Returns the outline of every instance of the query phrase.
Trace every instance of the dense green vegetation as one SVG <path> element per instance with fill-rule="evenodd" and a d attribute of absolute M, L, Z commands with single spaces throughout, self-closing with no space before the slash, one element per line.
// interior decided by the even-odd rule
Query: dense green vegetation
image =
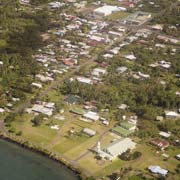
<path fill-rule="evenodd" d="M 164 26 L 164 30 L 163 28 L 164 33 L 177 37 L 179 37 L 180 35 L 180 27 L 179 29 L 180 25 L 179 26 L 180 18 L 180 6 L 178 3 L 177 6 L 174 6 L 169 9 L 167 9 L 164 13 L 163 11 L 163 15 L 158 16 L 157 18 L 152 21 L 158 23 L 165 25 Z"/>
<path fill-rule="evenodd" d="M 3 97 L 2 94 L 7 90 L 11 93 L 8 93 L 16 97 L 21 97 L 21 98 L 25 97 L 24 92 L 31 92 L 30 83 L 33 79 L 33 75 L 38 72 L 38 65 L 32 56 L 36 51 L 39 48 L 43 45 L 42 39 L 40 33 L 47 30 L 49 22 L 47 13 L 42 10 L 35 12 L 30 12 L 22 10 L 19 5 L 18 1 L 10 0 L 2 0 L 0 6 L 0 15 L 1 13 L 0 26 L 1 29 L 0 34 L 0 60 L 3 61 L 3 67 L 0 67 L 0 75 L 1 79 L 0 84 L 0 91 L 2 91 L 1 95 L 0 100 L 2 106 L 7 97 Z"/>

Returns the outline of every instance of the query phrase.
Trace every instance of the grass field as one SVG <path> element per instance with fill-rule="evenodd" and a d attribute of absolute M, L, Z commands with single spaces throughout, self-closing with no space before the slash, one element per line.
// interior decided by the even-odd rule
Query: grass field
<path fill-rule="evenodd" d="M 79 116 L 75 116 L 66 109 L 65 114 L 64 112 L 65 120 L 63 121 L 57 120 L 52 117 L 45 121 L 41 126 L 37 127 L 33 127 L 31 121 L 34 115 L 29 114 L 25 113 L 22 115 L 17 117 L 15 122 L 12 123 L 12 127 L 13 127 L 18 131 L 22 131 L 22 138 L 26 139 L 32 143 L 40 145 L 45 148 L 49 149 L 58 154 L 63 155 L 69 159 L 75 161 L 80 168 L 85 170 L 97 177 L 100 177 L 112 174 L 115 171 L 119 171 L 123 167 L 129 167 L 131 166 L 133 170 L 132 175 L 140 169 L 145 173 L 148 173 L 147 167 L 151 165 L 158 165 L 163 168 L 167 169 L 171 172 L 175 173 L 175 169 L 179 162 L 179 161 L 174 158 L 175 155 L 179 153 L 179 148 L 172 146 L 164 152 L 161 152 L 157 153 L 157 149 L 153 146 L 147 143 L 143 143 L 137 138 L 132 138 L 137 144 L 136 149 L 133 151 L 138 151 L 142 153 L 141 157 L 135 160 L 131 161 L 123 161 L 118 158 L 112 162 L 103 160 L 97 160 L 94 153 L 88 150 L 96 145 L 97 141 L 101 140 L 101 146 L 104 147 L 108 145 L 111 142 L 120 138 L 107 131 L 108 127 L 102 125 L 100 121 L 98 122 L 90 123 L 79 120 Z M 81 130 L 86 127 L 91 128 L 98 133 L 93 137 L 89 137 L 83 134 Z M 58 124 L 60 128 L 59 130 L 52 130 L 50 127 L 51 124 Z M 162 155 L 164 153 L 171 155 L 169 159 L 165 161 Z M 69 132 L 73 128 L 75 132 L 72 136 Z M 106 132 L 102 138 L 101 135 L 105 132 Z"/>
<path fill-rule="evenodd" d="M 31 121 L 31 120 L 34 116 L 30 114 L 24 114 L 21 116 L 17 117 L 16 121 L 12 123 L 12 127 L 13 127 L 18 131 L 22 131 L 23 137 L 24 138 L 28 140 L 33 143 L 38 143 L 42 145 L 47 145 L 50 141 L 56 134 L 57 133 L 56 130 L 52 130 L 46 123 L 51 123 L 52 121 L 52 119 L 47 120 L 44 124 L 38 127 L 33 127 Z M 62 122 L 54 120 L 53 119 L 53 123 L 58 124 L 60 127 L 62 124 Z"/>

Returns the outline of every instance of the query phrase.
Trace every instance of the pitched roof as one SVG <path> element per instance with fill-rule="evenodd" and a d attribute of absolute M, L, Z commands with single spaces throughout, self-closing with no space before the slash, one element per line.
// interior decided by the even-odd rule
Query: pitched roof
<path fill-rule="evenodd" d="M 163 169 L 159 166 L 149 166 L 148 168 L 151 172 L 165 176 L 166 174 L 167 176 L 168 170 L 164 169 Z"/>
<path fill-rule="evenodd" d="M 152 144 L 159 147 L 159 148 L 163 149 L 168 147 L 169 146 L 169 142 L 159 138 L 155 138 L 150 141 L 151 143 Z"/>
<path fill-rule="evenodd" d="M 123 122 L 119 125 L 122 127 L 128 130 L 134 127 L 135 125 L 131 123 L 127 122 Z"/>
<path fill-rule="evenodd" d="M 133 132 L 126 129 L 124 129 L 124 128 L 120 126 L 115 126 L 117 127 L 112 128 L 112 131 L 125 137 L 129 136 L 129 135 Z"/>
<path fill-rule="evenodd" d="M 83 109 L 76 107 L 73 108 L 72 109 L 71 107 L 70 112 L 72 112 L 79 115 L 83 115 L 85 112 Z"/>
<path fill-rule="evenodd" d="M 118 140 L 109 145 L 108 147 L 104 149 L 104 151 L 110 154 L 114 157 L 115 157 L 125 152 L 129 149 L 131 149 L 135 148 L 136 143 L 135 143 L 129 138 L 125 138 Z"/>

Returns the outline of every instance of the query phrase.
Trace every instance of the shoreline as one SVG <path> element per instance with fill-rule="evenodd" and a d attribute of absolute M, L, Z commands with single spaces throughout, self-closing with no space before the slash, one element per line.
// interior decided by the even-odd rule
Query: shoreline
<path fill-rule="evenodd" d="M 8 142 L 15 144 L 25 149 L 36 153 L 40 155 L 50 159 L 58 163 L 59 163 L 64 166 L 68 169 L 73 172 L 76 177 L 80 180 L 86 179 L 87 177 L 84 173 L 77 168 L 76 169 L 73 165 L 63 158 L 58 156 L 58 155 L 48 150 L 29 143 L 28 141 L 24 141 L 23 139 L 19 139 L 15 137 L 12 136 L 12 137 L 2 133 L 1 131 L 0 133 L 0 139 L 1 139 Z"/>

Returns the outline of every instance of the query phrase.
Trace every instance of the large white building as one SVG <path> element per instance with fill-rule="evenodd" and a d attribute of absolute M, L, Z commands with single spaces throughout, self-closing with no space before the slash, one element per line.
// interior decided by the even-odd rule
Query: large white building
<path fill-rule="evenodd" d="M 106 5 L 104 6 L 100 7 L 94 10 L 94 14 L 96 15 L 103 16 L 107 16 L 112 14 L 113 12 L 124 11 L 127 9 L 123 7 L 121 7 Z"/>
<path fill-rule="evenodd" d="M 90 111 L 84 114 L 83 115 L 84 118 L 92 121 L 95 121 L 99 120 L 100 116 L 95 112 Z"/>
<path fill-rule="evenodd" d="M 112 143 L 107 147 L 102 150 L 101 150 L 99 146 L 97 153 L 99 154 L 99 156 L 105 159 L 113 160 L 114 159 L 120 155 L 125 152 L 129 149 L 131 150 L 135 148 L 136 144 L 137 143 L 133 142 L 130 138 L 125 138 L 118 140 Z"/>

